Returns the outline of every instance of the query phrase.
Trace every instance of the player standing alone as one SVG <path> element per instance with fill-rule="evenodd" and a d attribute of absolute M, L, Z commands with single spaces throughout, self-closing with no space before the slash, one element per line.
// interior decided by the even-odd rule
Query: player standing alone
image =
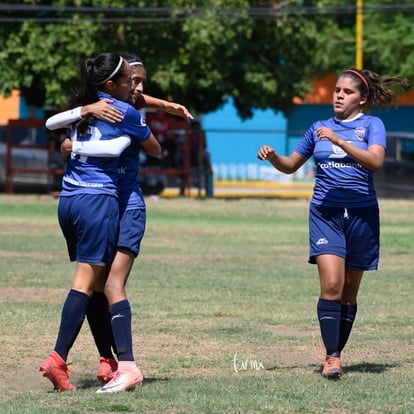
<path fill-rule="evenodd" d="M 288 156 L 281 156 L 266 144 L 259 149 L 258 158 L 269 161 L 276 169 L 289 174 L 295 172 L 313 155 L 316 166 L 316 176 L 309 212 L 310 263 L 317 264 L 320 280 L 320 295 L 317 306 L 317 311 L 322 339 L 326 349 L 326 355 L 322 375 L 328 378 L 340 378 L 343 374 L 341 353 L 349 337 L 357 311 L 357 295 L 364 270 L 377 270 L 379 255 L 379 210 L 374 184 L 374 172 L 381 168 L 384 160 L 386 144 L 386 131 L 380 118 L 361 113 L 362 108 L 385 107 L 395 103 L 403 89 L 408 86 L 407 80 L 396 76 L 386 78 L 368 70 L 347 69 L 338 76 L 333 96 L 333 105 L 335 117 L 314 123 L 306 132 L 295 150 Z"/>

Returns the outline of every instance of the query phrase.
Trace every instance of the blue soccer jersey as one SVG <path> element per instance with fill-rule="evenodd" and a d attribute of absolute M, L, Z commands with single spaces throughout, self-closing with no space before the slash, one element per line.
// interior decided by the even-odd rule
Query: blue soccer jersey
<path fill-rule="evenodd" d="M 121 212 L 128 209 L 145 207 L 144 199 L 137 177 L 139 170 L 139 153 L 141 149 L 141 143 L 149 139 L 151 135 L 151 131 L 146 122 L 145 116 L 131 106 L 129 106 L 130 124 L 129 129 L 125 130 L 126 134 L 130 135 L 131 139 L 131 144 L 122 153 L 119 160 L 119 166 L 118 170 L 119 176 L 119 204 Z"/>
<path fill-rule="evenodd" d="M 132 136 L 131 144 L 121 153 L 119 164 L 119 205 L 121 211 L 138 208 L 144 208 L 145 204 L 143 194 L 138 182 L 137 176 L 139 169 L 139 153 L 141 149 L 140 144 L 141 140 L 134 139 Z M 152 132 L 148 129 L 150 134 Z"/>
<path fill-rule="evenodd" d="M 336 206 L 361 207 L 376 204 L 376 194 L 374 186 L 374 172 L 362 166 L 341 149 L 325 138 L 319 139 L 316 133 L 317 127 L 329 127 L 342 139 L 362 149 L 367 149 L 370 145 L 377 144 L 386 148 L 386 133 L 384 125 L 380 118 L 362 114 L 362 115 L 350 121 L 341 121 L 334 118 L 323 121 L 317 121 L 307 130 L 295 151 L 305 158 L 314 157 L 316 168 L 315 184 L 311 202 L 315 204 L 323 204 L 329 206 Z"/>
<path fill-rule="evenodd" d="M 119 176 L 130 172 L 132 166 L 121 164 L 119 158 L 100 157 L 76 155 L 72 155 L 68 161 L 66 172 L 63 178 L 61 196 L 72 195 L 78 193 L 103 193 L 117 196 L 118 192 Z M 94 124 L 89 127 L 87 133 L 80 137 L 77 131 L 73 129 L 71 137 L 72 141 L 103 140 L 108 140 L 116 138 L 123 135 L 130 135 L 133 142 L 143 142 L 150 136 L 151 132 L 149 128 L 146 124 L 145 119 L 139 112 L 128 103 L 120 101 L 105 93 L 99 93 L 100 99 L 110 98 L 113 102 L 113 106 L 122 112 L 124 118 L 121 122 L 112 124 L 98 119 Z M 136 176 L 138 167 L 134 171 L 136 182 Z"/>
<path fill-rule="evenodd" d="M 72 154 L 67 163 L 65 174 L 62 180 L 62 187 L 61 196 L 71 196 L 77 194 L 107 194 L 117 196 L 118 170 L 118 159 L 114 158 L 83 156 Z M 79 136 L 76 129 L 71 129 L 71 141 L 100 140 L 112 139 L 110 135 L 104 133 L 101 123 L 96 121 L 95 125 L 89 126 L 88 130 L 83 136 Z"/>

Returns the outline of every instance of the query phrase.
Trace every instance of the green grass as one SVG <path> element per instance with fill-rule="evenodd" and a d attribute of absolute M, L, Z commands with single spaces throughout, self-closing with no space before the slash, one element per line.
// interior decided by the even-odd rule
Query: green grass
<path fill-rule="evenodd" d="M 222 200 L 172 199 L 148 200 L 148 225 L 141 252 L 128 282 L 128 293 L 133 311 L 134 353 L 145 377 L 144 385 L 131 392 L 108 395 L 95 394 L 98 386 L 94 380 L 98 357 L 89 329 L 85 324 L 69 356 L 75 374 L 70 379 L 79 387 L 76 392 L 52 393 L 52 385 L 37 372 L 39 364 L 53 348 L 59 323 L 61 307 L 69 288 L 74 266 L 68 261 L 65 243 L 57 223 L 57 199 L 28 195 L 10 196 L 0 195 L 0 368 L 0 414 L 97 413 L 410 413 L 414 412 L 414 310 L 412 274 L 414 267 L 414 221 L 412 201 L 381 200 L 381 258 L 379 271 L 366 273 L 360 290 L 358 315 L 350 341 L 344 352 L 345 376 L 340 382 L 326 381 L 320 374 L 320 363 L 313 355 L 311 339 L 319 334 L 316 316 L 316 302 L 319 290 L 316 267 L 307 264 L 308 244 L 307 220 L 308 202 L 300 200 Z"/>

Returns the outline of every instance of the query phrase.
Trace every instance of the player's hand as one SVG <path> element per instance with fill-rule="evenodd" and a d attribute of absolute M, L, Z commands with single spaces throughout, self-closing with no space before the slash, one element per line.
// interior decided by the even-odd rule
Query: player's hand
<path fill-rule="evenodd" d="M 113 101 L 110 99 L 104 99 L 97 102 L 82 107 L 81 114 L 82 117 L 87 116 L 92 116 L 99 119 L 113 123 L 119 122 L 123 120 L 122 113 L 111 105 Z"/>
<path fill-rule="evenodd" d="M 188 120 L 191 120 L 195 118 L 193 116 L 185 106 L 172 102 L 168 102 L 166 105 L 165 109 L 167 113 L 174 115 L 179 116 Z"/>
<path fill-rule="evenodd" d="M 257 155 L 258 159 L 263 160 L 270 160 L 275 154 L 275 152 L 273 148 L 267 145 L 263 145 L 259 150 Z"/>
<path fill-rule="evenodd" d="M 331 128 L 324 127 L 320 127 L 316 129 L 316 133 L 318 138 L 321 139 L 325 138 L 332 142 L 333 144 L 337 144 L 337 143 L 340 139 L 337 135 Z"/>
<path fill-rule="evenodd" d="M 70 156 L 72 149 L 72 141 L 69 139 L 71 138 L 66 137 L 63 141 L 61 145 L 62 162 L 64 163 L 69 156 Z"/>

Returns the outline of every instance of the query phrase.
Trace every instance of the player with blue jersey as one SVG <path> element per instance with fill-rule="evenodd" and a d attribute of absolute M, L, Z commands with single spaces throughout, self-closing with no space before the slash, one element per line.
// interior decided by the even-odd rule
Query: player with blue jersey
<path fill-rule="evenodd" d="M 146 216 L 145 203 L 137 178 L 139 167 L 139 153 L 141 149 L 147 150 L 140 141 L 132 139 L 131 144 L 122 152 L 118 166 L 119 180 L 118 184 L 119 192 L 120 222 L 116 253 L 110 268 L 105 285 L 105 295 L 97 290 L 94 294 L 87 314 L 89 323 L 100 354 L 100 364 L 97 376 L 99 380 L 105 384 L 98 392 L 117 392 L 133 387 L 143 379 L 136 365 L 133 358 L 130 305 L 126 295 L 125 286 L 133 264 L 139 252 L 141 242 L 145 232 Z M 143 95 L 143 84 L 147 75 L 141 59 L 135 56 L 124 56 L 131 68 L 131 103 L 138 107 L 157 107 L 175 115 L 190 119 L 193 117 L 183 105 Z M 62 146 L 64 152 L 72 152 L 72 156 L 117 156 L 123 137 L 109 141 L 90 141 L 81 145 L 77 142 L 65 141 Z M 119 115 L 108 107 L 103 113 L 101 101 L 78 109 L 77 111 L 94 114 L 105 119 L 111 113 L 109 120 L 112 122 L 120 120 Z M 72 114 L 67 111 L 48 120 L 48 126 L 56 128 L 74 120 Z M 112 342 L 112 331 L 115 341 L 114 346 L 119 361 L 114 360 L 111 348 Z M 107 322 L 105 316 L 109 301 L 111 321 Z"/>
<path fill-rule="evenodd" d="M 104 158 L 93 156 L 86 156 L 74 155 L 69 160 L 62 182 L 62 190 L 60 196 L 63 197 L 85 192 L 96 193 L 106 192 L 110 194 L 117 193 L 119 172 L 118 171 L 119 163 L 117 158 Z M 72 128 L 71 133 L 71 142 L 82 142 L 110 140 L 124 135 L 131 136 L 135 142 L 143 142 L 149 139 L 151 132 L 145 122 L 145 118 L 129 104 L 116 99 L 112 99 L 112 106 L 119 110 L 123 118 L 121 122 L 113 124 L 97 119 L 95 123 L 89 127 L 86 133 L 80 135 L 76 128 Z M 104 92 L 99 92 L 98 97 L 102 100 L 110 98 L 110 95 Z M 107 173 L 105 175 L 101 174 L 103 170 Z"/>
<path fill-rule="evenodd" d="M 53 384 L 55 389 L 59 391 L 72 390 L 76 388 L 69 380 L 66 359 L 83 323 L 92 295 L 97 285 L 104 280 L 106 266 L 110 265 L 114 257 L 119 225 L 118 184 L 119 175 L 118 170 L 119 164 L 117 156 L 106 157 L 75 155 L 68 160 L 62 184 L 62 190 L 59 202 L 58 213 L 59 222 L 67 243 L 70 259 L 77 262 L 71 288 L 63 307 L 59 331 L 54 350 L 51 354 L 40 366 L 40 370 Z M 126 103 L 130 94 L 130 66 L 122 57 L 115 54 L 105 53 L 94 58 L 85 60 L 81 66 L 81 84 L 79 92 L 73 99 L 71 106 L 87 105 L 101 99 L 111 99 L 114 105 L 122 114 L 122 122 L 113 124 L 89 117 L 83 118 L 71 126 L 71 138 L 81 145 L 91 141 L 116 139 L 125 141 L 118 154 L 123 150 L 129 141 L 128 135 L 138 140 L 154 155 L 160 154 L 160 146 L 145 123 L 144 119 L 133 107 Z"/>
<path fill-rule="evenodd" d="M 258 159 L 269 161 L 275 168 L 285 173 L 294 173 L 312 156 L 316 166 L 315 184 L 309 210 L 310 263 L 317 263 L 321 289 L 317 307 L 317 311 L 322 338 L 326 351 L 322 373 L 324 377 L 338 379 L 343 375 L 341 353 L 350 335 L 357 310 L 357 295 L 364 271 L 377 269 L 379 257 L 379 209 L 374 184 L 374 172 L 380 169 L 383 163 L 386 149 L 386 134 L 384 125 L 380 118 L 361 113 L 362 109 L 388 106 L 396 102 L 400 94 L 408 84 L 407 80 L 396 76 L 386 78 L 368 70 L 347 69 L 338 76 L 333 96 L 334 118 L 315 122 L 306 132 L 294 151 L 288 156 L 280 156 L 268 144 L 259 148 Z"/>

